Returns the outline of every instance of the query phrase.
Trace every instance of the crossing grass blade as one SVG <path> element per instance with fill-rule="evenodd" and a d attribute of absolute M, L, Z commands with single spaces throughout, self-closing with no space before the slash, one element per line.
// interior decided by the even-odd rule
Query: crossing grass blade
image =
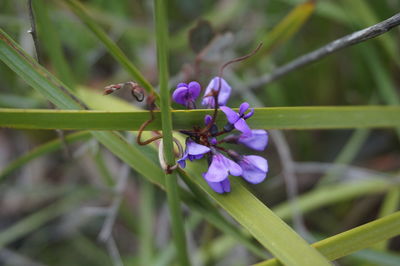
<path fill-rule="evenodd" d="M 400 234 L 400 211 L 387 216 L 336 235 L 315 243 L 311 244 L 329 259 L 334 260 L 343 257 L 359 250 L 361 250 L 371 246 L 379 242 L 393 237 Z M 259 263 L 253 266 L 266 266 L 281 265 L 278 260 L 274 259 Z"/>
<path fill-rule="evenodd" d="M 396 106 L 347 106 L 345 107 L 290 107 L 256 108 L 254 116 L 247 121 L 250 127 L 261 129 L 332 129 L 355 128 L 375 128 L 400 127 L 400 107 Z M 148 111 L 126 112 L 59 110 L 17 109 L 0 109 L 0 127 L 35 129 L 60 129 L 83 130 L 138 130 L 142 123 L 149 119 L 150 115 Z M 190 129 L 202 123 L 204 115 L 213 113 L 211 110 L 175 110 L 171 112 L 174 130 Z M 161 130 L 161 115 L 159 111 L 154 111 L 155 119 L 145 130 Z M 217 117 L 217 124 L 223 126 L 226 122 L 226 117 L 222 114 Z"/>

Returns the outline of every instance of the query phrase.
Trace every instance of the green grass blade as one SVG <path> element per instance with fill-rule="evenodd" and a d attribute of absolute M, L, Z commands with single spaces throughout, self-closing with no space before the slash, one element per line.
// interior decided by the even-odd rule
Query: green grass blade
<path fill-rule="evenodd" d="M 262 129 L 332 129 L 355 128 L 369 128 L 400 127 L 400 107 L 396 106 L 348 106 L 346 107 L 288 107 L 256 108 L 254 116 L 247 121 L 250 127 Z M 52 110 L 24 109 L 0 109 L 0 127 L 7 127 L 23 129 L 63 129 L 86 130 L 138 130 L 143 122 L 149 119 L 150 114 L 146 111 L 128 112 L 84 111 Z M 173 130 L 191 129 L 196 125 L 201 124 L 206 114 L 212 114 L 212 110 L 176 110 L 172 111 Z M 155 120 L 145 130 L 161 130 L 161 115 L 160 111 L 155 111 Z M 225 114 L 220 114 L 216 123 L 223 126 L 226 122 Z"/>
<path fill-rule="evenodd" d="M 5 168 L 1 170 L 0 175 L 0 181 L 7 176 L 27 163 L 45 154 L 59 150 L 63 145 L 61 140 L 57 139 L 46 143 L 32 150 L 20 157 L 8 164 Z M 90 139 L 91 136 L 89 132 L 79 132 L 77 133 L 70 134 L 65 137 L 65 142 L 68 144 L 73 143 L 79 141 L 84 141 Z"/>
<path fill-rule="evenodd" d="M 189 256 L 188 256 L 186 240 L 179 193 L 177 179 L 177 172 L 169 171 L 168 168 L 176 165 L 173 144 L 171 108 L 171 104 L 170 95 L 168 87 L 169 74 L 168 59 L 168 24 L 165 0 L 153 0 L 156 33 L 157 55 L 157 60 L 159 75 L 160 103 L 162 132 L 163 138 L 163 155 L 167 165 L 167 169 L 164 169 L 165 173 L 165 180 L 167 196 L 167 200 L 170 213 L 170 217 L 174 243 L 177 252 L 179 264 L 182 265 L 190 265 Z"/>
<path fill-rule="evenodd" d="M 40 89 L 49 101 L 50 101 L 60 108 L 69 109 L 84 109 L 84 107 L 64 84 L 54 78 L 48 71 L 43 68 L 20 48 L 1 28 L 0 30 L 0 60 L 2 61 L 16 73 L 20 76 L 30 85 L 35 88 Z M 57 90 L 54 89 L 56 86 Z"/>
<path fill-rule="evenodd" d="M 320 241 L 312 245 L 328 258 L 334 260 L 343 257 L 359 250 L 364 249 L 376 243 L 393 237 L 400 234 L 400 212 L 395 213 L 390 215 L 339 234 Z M 253 266 L 263 266 L 282 265 L 275 259 L 259 263 Z"/>
<path fill-rule="evenodd" d="M 196 161 L 196 164 L 189 164 L 187 170 L 193 181 L 197 183 L 200 187 L 246 229 L 266 248 L 281 261 L 284 265 L 330 265 L 327 260 L 312 248 L 286 224 L 242 185 L 239 178 L 230 178 L 232 192 L 225 194 L 218 194 L 212 190 L 201 176 L 201 172 L 206 171 L 205 167 L 199 167 L 200 163 Z"/>
<path fill-rule="evenodd" d="M 158 97 L 158 94 L 154 90 L 152 86 L 149 82 L 141 73 L 138 69 L 127 57 L 123 52 L 107 35 L 104 31 L 90 16 L 86 11 L 84 6 L 80 2 L 73 0 L 65 0 L 71 10 L 81 19 L 96 36 L 106 47 L 110 53 L 124 68 L 134 79 L 137 83 L 141 85 L 148 93 L 152 93 Z"/>

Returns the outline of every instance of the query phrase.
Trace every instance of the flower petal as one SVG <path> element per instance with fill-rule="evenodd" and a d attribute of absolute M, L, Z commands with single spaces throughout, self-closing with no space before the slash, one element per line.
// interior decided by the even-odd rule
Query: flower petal
<path fill-rule="evenodd" d="M 247 102 L 244 102 L 240 105 L 239 110 L 239 115 L 241 116 L 248 110 L 250 106 Z"/>
<path fill-rule="evenodd" d="M 173 93 L 172 98 L 175 102 L 180 103 L 178 104 L 186 105 L 187 99 L 188 88 L 186 87 L 178 87 Z"/>
<path fill-rule="evenodd" d="M 220 182 L 228 177 L 228 172 L 229 170 L 226 164 L 224 159 L 227 159 L 221 154 L 215 154 L 217 155 L 213 155 L 211 164 L 210 165 L 208 170 L 205 174 L 204 177 L 207 181 L 212 182 Z"/>
<path fill-rule="evenodd" d="M 201 87 L 199 83 L 195 81 L 193 81 L 188 84 L 188 89 L 190 96 L 191 100 L 194 101 L 196 100 L 200 93 L 201 89 Z"/>
<path fill-rule="evenodd" d="M 208 147 L 197 143 L 192 140 L 189 139 L 186 144 L 186 150 L 189 155 L 202 155 L 210 151 L 210 148 Z"/>
<path fill-rule="evenodd" d="M 252 135 L 252 131 L 243 118 L 241 118 L 234 123 L 234 126 L 235 128 L 243 133 L 243 135 L 247 136 L 251 136 Z"/>
<path fill-rule="evenodd" d="M 254 112 L 254 108 L 251 108 L 250 112 L 243 116 L 243 117 L 245 120 L 251 117 L 252 115 L 253 117 Z"/>
<path fill-rule="evenodd" d="M 209 94 L 210 94 L 212 90 L 217 91 L 219 88 L 218 103 L 221 107 L 222 106 L 226 105 L 231 93 L 231 88 L 227 82 L 222 78 L 218 77 L 214 77 L 210 82 L 206 88 L 205 93 L 204 92 L 205 97 L 203 98 L 202 105 L 208 106 L 210 108 L 214 108 L 215 106 L 215 102 L 213 96 L 205 96 Z M 221 83 L 220 81 L 221 78 Z"/>
<path fill-rule="evenodd" d="M 248 182 L 255 184 L 261 183 L 266 177 L 266 175 L 268 171 L 268 163 L 266 159 L 260 156 L 252 155 L 248 156 L 243 156 L 243 158 L 239 163 L 239 164 L 243 170 L 243 172 L 241 176 Z"/>
<path fill-rule="evenodd" d="M 207 125 L 212 121 L 212 116 L 208 115 L 207 114 L 204 118 L 204 122 L 206 126 Z"/>
<path fill-rule="evenodd" d="M 240 118 L 238 114 L 230 108 L 226 106 L 221 106 L 220 108 L 225 114 L 230 124 L 232 124 L 236 123 L 239 119 Z"/>
<path fill-rule="evenodd" d="M 185 83 L 179 83 L 176 88 L 185 87 L 189 86 Z"/>
<path fill-rule="evenodd" d="M 177 159 L 177 163 L 181 166 L 179 167 L 184 168 L 186 167 L 186 159 L 188 158 L 188 154 L 186 153 L 178 160 Z"/>
<path fill-rule="evenodd" d="M 209 186 L 216 192 L 220 194 L 221 194 L 225 193 L 230 192 L 230 182 L 228 178 L 226 178 L 226 179 L 220 182 L 210 182 L 206 180 Z M 203 176 L 204 178 L 204 173 Z"/>
<path fill-rule="evenodd" d="M 238 164 L 231 160 L 227 158 L 225 158 L 225 163 L 228 169 L 230 174 L 234 176 L 240 176 L 242 173 L 242 169 L 239 164 Z"/>
<path fill-rule="evenodd" d="M 252 149 L 259 151 L 263 151 L 266 147 L 268 143 L 268 133 L 264 130 L 252 130 L 252 132 L 251 136 L 245 135 L 241 135 L 239 138 L 238 142 Z"/>

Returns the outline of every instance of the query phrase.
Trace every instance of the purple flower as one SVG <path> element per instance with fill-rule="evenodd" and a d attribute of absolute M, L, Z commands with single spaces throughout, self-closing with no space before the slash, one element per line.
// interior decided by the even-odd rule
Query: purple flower
<path fill-rule="evenodd" d="M 268 133 L 264 130 L 251 130 L 251 135 L 247 135 L 243 134 L 239 137 L 238 142 L 252 149 L 259 151 L 263 151 L 266 147 L 268 143 Z"/>
<path fill-rule="evenodd" d="M 225 106 L 221 106 L 220 108 L 225 114 L 227 118 L 229 123 L 235 127 L 238 130 L 242 132 L 244 136 L 248 137 L 252 135 L 252 131 L 247 124 L 245 120 L 249 118 L 254 114 L 254 109 L 252 108 L 246 115 L 245 113 L 249 108 L 249 103 L 245 102 L 241 104 L 239 109 L 239 113 L 237 113 L 230 108 Z"/>
<path fill-rule="evenodd" d="M 230 182 L 228 178 L 227 178 L 220 182 L 210 182 L 206 179 L 205 179 L 209 186 L 216 192 L 220 194 L 221 194 L 225 193 L 230 192 Z M 203 178 L 205 178 L 205 173 L 203 173 Z"/>
<path fill-rule="evenodd" d="M 222 155 L 222 154 L 217 153 L 212 156 L 212 161 L 207 172 L 202 176 L 209 182 L 217 183 L 227 179 L 228 175 L 230 174 L 234 176 L 240 176 L 242 173 L 242 169 L 238 164 Z"/>
<path fill-rule="evenodd" d="M 219 89 L 218 102 L 218 106 L 222 106 L 226 105 L 227 102 L 231 92 L 231 88 L 227 82 L 222 78 L 218 77 L 214 77 L 210 82 L 205 91 L 205 93 L 202 101 L 202 105 L 210 108 L 214 108 L 215 106 L 215 101 L 214 96 L 210 95 L 213 91 L 218 91 Z"/>
<path fill-rule="evenodd" d="M 193 81 L 188 84 L 184 83 L 180 83 L 177 85 L 177 89 L 173 92 L 172 99 L 176 102 L 180 104 L 184 105 L 189 108 L 194 108 L 194 101 L 196 100 L 200 93 L 201 89 L 201 87 L 199 83 L 195 81 Z"/>
<path fill-rule="evenodd" d="M 242 173 L 241 176 L 248 182 L 255 184 L 261 183 L 266 177 L 266 175 L 268 171 L 268 164 L 267 160 L 260 156 L 252 155 L 248 155 L 250 156 L 242 156 L 238 163 L 242 169 Z"/>
<path fill-rule="evenodd" d="M 189 138 L 188 138 L 186 142 L 186 147 L 184 155 L 176 162 L 183 168 L 185 168 L 186 164 L 186 160 L 188 159 L 191 161 L 202 158 L 204 154 L 210 152 L 210 148 L 200 144 L 198 144 Z"/>

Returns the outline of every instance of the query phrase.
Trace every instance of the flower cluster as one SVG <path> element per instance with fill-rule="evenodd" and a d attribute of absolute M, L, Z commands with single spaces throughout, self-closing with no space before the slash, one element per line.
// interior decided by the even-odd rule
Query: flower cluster
<path fill-rule="evenodd" d="M 251 108 L 247 102 L 242 103 L 239 108 L 239 113 L 226 106 L 228 100 L 232 90 L 228 83 L 221 77 L 216 77 L 211 80 L 204 93 L 202 101 L 202 105 L 215 110 L 214 116 L 206 115 L 204 119 L 204 127 L 195 129 L 191 131 L 182 131 L 180 132 L 187 135 L 185 152 L 178 162 L 183 169 L 186 165 L 186 159 L 192 161 L 206 157 L 209 165 L 207 172 L 203 173 L 203 177 L 212 189 L 218 193 L 223 193 L 230 192 L 230 182 L 228 178 L 229 175 L 240 176 L 250 183 L 257 184 L 264 180 L 268 171 L 268 165 L 267 160 L 260 156 L 254 155 L 241 155 L 235 151 L 221 146 L 222 143 L 241 144 L 258 151 L 264 150 L 268 142 L 268 133 L 264 130 L 252 130 L 247 124 L 246 120 L 250 118 L 254 113 L 254 109 Z M 193 81 L 188 84 L 180 83 L 177 87 L 172 96 L 173 100 L 177 103 L 185 106 L 189 109 L 197 108 L 195 102 L 201 91 L 201 87 L 198 82 Z M 226 115 L 227 123 L 222 129 L 218 128 L 215 122 L 218 107 Z M 236 128 L 241 134 L 231 134 Z"/>

